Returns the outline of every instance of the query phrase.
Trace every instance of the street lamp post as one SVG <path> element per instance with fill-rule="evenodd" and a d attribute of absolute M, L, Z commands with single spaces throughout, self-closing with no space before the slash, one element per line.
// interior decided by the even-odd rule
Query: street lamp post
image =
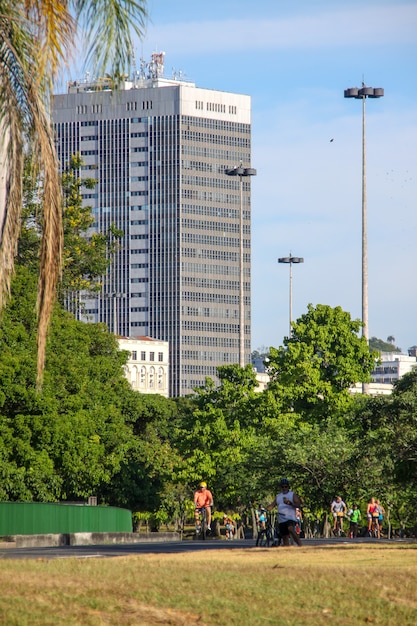
<path fill-rule="evenodd" d="M 362 335 L 368 343 L 369 339 L 368 312 L 368 265 L 367 242 L 367 218 L 366 195 L 366 109 L 365 104 L 366 98 L 370 98 L 374 99 L 384 96 L 384 89 L 378 88 L 366 87 L 363 82 L 361 88 L 354 87 L 344 90 L 344 97 L 349 98 L 362 99 L 362 321 L 363 325 L 362 330 Z"/>
<path fill-rule="evenodd" d="M 304 262 L 304 258 L 300 257 L 296 257 L 292 256 L 291 251 L 289 257 L 284 257 L 278 258 L 278 263 L 284 263 L 289 264 L 290 268 L 289 287 L 289 338 L 291 338 L 292 332 L 292 265 L 302 263 Z"/>
<path fill-rule="evenodd" d="M 240 184 L 240 205 L 239 228 L 239 240 L 240 244 L 239 251 L 239 364 L 241 368 L 245 367 L 245 360 L 244 337 L 245 333 L 244 316 L 244 274 L 243 270 L 244 258 L 243 233 L 243 178 L 257 175 L 256 174 L 256 169 L 243 167 L 241 161 L 240 165 L 226 171 L 227 176 L 238 176 Z"/>

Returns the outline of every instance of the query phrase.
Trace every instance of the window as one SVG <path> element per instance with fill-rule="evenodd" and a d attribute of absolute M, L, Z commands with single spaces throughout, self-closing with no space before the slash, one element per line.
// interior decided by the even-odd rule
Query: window
<path fill-rule="evenodd" d="M 132 350 L 131 355 L 132 360 L 137 360 L 137 351 L 133 351 Z"/>
<path fill-rule="evenodd" d="M 150 352 L 149 356 L 149 360 L 152 362 L 155 361 L 155 354 L 154 352 Z"/>
<path fill-rule="evenodd" d="M 159 362 L 163 362 L 164 358 L 163 360 L 163 352 L 158 352 L 158 360 Z"/>
<path fill-rule="evenodd" d="M 145 351 L 141 351 L 141 360 L 144 361 L 146 360 L 146 353 Z"/>

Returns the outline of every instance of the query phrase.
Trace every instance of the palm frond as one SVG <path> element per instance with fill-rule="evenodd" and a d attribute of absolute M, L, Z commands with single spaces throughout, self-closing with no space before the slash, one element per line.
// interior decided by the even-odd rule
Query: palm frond
<path fill-rule="evenodd" d="M 131 36 L 134 32 L 141 40 L 144 35 L 147 17 L 146 0 L 139 1 L 135 0 L 73 0 L 80 26 L 84 29 L 86 41 L 92 42 L 88 49 L 85 63 L 87 67 L 91 62 L 93 71 L 103 75 L 108 69 L 111 64 L 112 75 L 121 76 L 128 68 L 132 60 L 133 52 Z"/>

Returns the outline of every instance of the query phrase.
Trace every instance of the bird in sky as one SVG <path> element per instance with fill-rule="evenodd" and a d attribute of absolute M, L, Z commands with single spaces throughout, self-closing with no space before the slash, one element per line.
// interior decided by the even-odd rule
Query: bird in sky
<path fill-rule="evenodd" d="M 334 140 L 334 138 L 332 138 L 331 137 L 330 142 L 333 142 Z"/>

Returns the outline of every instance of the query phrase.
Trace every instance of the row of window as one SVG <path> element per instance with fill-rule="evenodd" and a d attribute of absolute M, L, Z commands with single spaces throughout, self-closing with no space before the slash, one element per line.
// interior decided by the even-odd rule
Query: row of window
<path fill-rule="evenodd" d="M 215 303 L 237 305 L 239 301 L 239 297 L 235 295 L 220 293 L 205 293 L 200 291 L 196 292 L 190 292 L 186 291 L 181 293 L 182 300 L 186 302 L 188 301 L 193 302 L 210 302 Z M 246 302 L 245 301 L 245 305 L 250 303 Z"/>
<path fill-rule="evenodd" d="M 241 199 L 237 195 L 220 192 L 207 191 L 196 189 L 187 189 L 181 189 L 181 197 L 185 200 L 193 200 L 197 202 L 203 202 L 225 204 L 229 204 L 236 207 L 239 203 Z M 243 199 L 243 204 L 250 205 L 250 197 L 246 196 Z"/>
<path fill-rule="evenodd" d="M 207 346 L 229 348 L 237 348 L 239 344 L 239 339 L 235 338 L 220 336 L 213 336 L 199 335 L 195 336 L 183 335 L 181 341 L 183 345 Z"/>
<path fill-rule="evenodd" d="M 203 128 L 208 128 L 221 131 L 241 133 L 250 134 L 251 130 L 250 124 L 232 122 L 223 120 L 196 117 L 192 116 L 181 116 L 181 123 L 188 127 L 191 126 Z"/>
<path fill-rule="evenodd" d="M 226 290 L 233 291 L 238 290 L 239 286 L 239 281 L 216 279 L 200 277 L 194 277 L 184 276 L 183 281 L 184 285 L 189 285 L 190 287 L 207 289 Z M 246 283 L 244 286 L 245 291 L 249 291 L 250 284 Z"/>
<path fill-rule="evenodd" d="M 206 102 L 206 110 L 215 112 L 220 113 L 226 113 L 227 109 L 229 114 L 237 114 L 237 107 L 233 105 L 228 105 L 228 110 L 225 105 L 226 104 L 220 103 Z M 204 110 L 204 101 L 195 100 L 195 108 L 198 110 Z"/>
<path fill-rule="evenodd" d="M 81 142 L 86 141 L 98 141 L 100 136 L 96 135 L 84 135 L 86 136 L 81 136 L 80 139 Z M 136 138 L 141 137 L 141 138 L 145 137 L 145 139 L 148 135 L 148 133 L 146 132 L 134 132 L 130 133 L 130 138 Z M 107 141 L 109 140 L 109 137 L 106 137 Z M 122 137 L 125 139 L 126 137 L 127 136 Z"/>
<path fill-rule="evenodd" d="M 182 233 L 182 243 L 187 245 L 191 244 L 204 245 L 209 245 L 223 247 L 239 247 L 239 238 L 226 237 L 214 236 L 200 234 Z M 243 247 L 250 248 L 250 240 L 243 240 Z"/>
<path fill-rule="evenodd" d="M 181 154 L 184 156 L 190 156 L 213 159 L 218 162 L 231 162 L 235 165 L 241 162 L 241 159 L 244 162 L 249 160 L 250 155 L 249 153 L 245 154 L 240 151 L 203 146 L 190 144 L 186 144 L 181 146 Z"/>
<path fill-rule="evenodd" d="M 93 104 L 91 105 L 77 105 L 76 108 L 76 114 L 80 115 L 84 115 L 90 112 L 94 114 L 101 113 L 103 109 L 102 104 Z"/>
<path fill-rule="evenodd" d="M 128 111 L 145 110 L 151 110 L 153 107 L 153 102 L 151 101 L 143 101 L 139 102 L 135 101 L 128 101 L 130 102 L 126 102 L 126 110 Z"/>
<path fill-rule="evenodd" d="M 182 256 L 188 258 L 198 258 L 214 260 L 221 260 L 227 262 L 237 262 L 239 257 L 238 252 L 232 252 L 220 250 L 207 249 L 203 249 L 190 248 L 186 247 L 182 249 Z M 250 262 L 250 255 L 246 255 L 249 257 L 243 260 L 246 262 Z"/>
<path fill-rule="evenodd" d="M 181 339 L 182 345 L 187 346 L 210 346 L 214 348 L 238 348 L 239 344 L 239 337 L 224 337 L 216 335 L 183 335 Z"/>
<path fill-rule="evenodd" d="M 182 208 L 184 214 L 201 215 L 220 218 L 227 219 L 238 219 L 240 213 L 241 212 L 237 209 L 226 207 L 217 207 L 184 203 Z M 243 220 L 250 220 L 250 212 L 244 209 L 243 214 Z"/>
<path fill-rule="evenodd" d="M 222 319 L 239 319 L 239 310 L 237 309 L 233 310 L 229 309 L 215 309 L 208 307 L 183 306 L 181 310 L 183 315 L 193 317 L 201 317 Z"/>
<path fill-rule="evenodd" d="M 204 351 L 190 350 L 182 350 L 181 355 L 184 360 L 188 360 L 204 362 L 210 361 L 219 363 L 236 363 L 238 360 L 238 355 L 233 353 L 225 352 Z"/>
<path fill-rule="evenodd" d="M 240 328 L 239 324 L 230 324 L 213 322 L 209 322 L 199 321 L 201 322 L 182 320 L 182 330 L 187 331 L 203 332 L 220 333 L 224 333 L 239 334 L 239 330 Z"/>
<path fill-rule="evenodd" d="M 201 142 L 209 144 L 230 146 L 250 150 L 250 138 L 238 137 L 227 135 L 223 135 L 211 133 L 206 133 L 198 131 L 193 131 L 184 129 L 181 136 L 184 141 L 193 142 Z"/>
<path fill-rule="evenodd" d="M 131 360 L 136 361 L 140 360 L 141 361 L 147 361 L 151 362 L 155 361 L 155 354 L 154 350 L 149 352 L 149 356 L 147 359 L 147 352 L 145 351 L 140 351 L 140 359 L 138 359 L 138 352 L 134 350 L 132 351 L 131 352 Z M 164 354 L 163 352 L 159 352 L 158 351 L 157 356 L 159 362 L 163 362 L 164 360 Z"/>
<path fill-rule="evenodd" d="M 195 230 L 202 230 L 220 232 L 230 232 L 239 234 L 240 230 L 240 225 L 235 222 L 212 221 L 187 218 L 183 218 L 180 223 L 184 229 Z M 250 235 L 251 230 L 249 224 L 243 224 L 243 231 L 244 235 Z"/>
<path fill-rule="evenodd" d="M 188 170 L 193 170 L 205 172 L 221 171 L 221 172 L 225 171 L 223 166 L 217 166 L 214 164 L 200 161 L 182 160 L 181 163 L 183 169 Z"/>
<path fill-rule="evenodd" d="M 185 174 L 183 174 L 181 179 L 183 184 L 195 186 L 199 186 L 215 188 L 227 189 L 231 189 L 233 190 L 238 188 L 239 182 L 238 177 L 229 177 L 224 179 L 220 178 L 212 178 L 208 177 Z M 249 183 L 245 181 L 243 184 L 243 189 L 248 190 Z"/>
<path fill-rule="evenodd" d="M 187 375 L 191 374 L 195 375 L 199 375 L 212 377 L 217 376 L 217 370 L 216 366 L 200 365 L 183 365 L 181 369 L 183 375 Z M 194 383 L 193 386 L 197 386 L 202 385 L 205 381 L 197 381 L 197 384 Z"/>
<path fill-rule="evenodd" d="M 238 266 L 218 265 L 211 265 L 200 263 L 196 263 L 184 262 L 181 266 L 183 273 L 192 273 L 213 275 L 234 276 L 238 276 L 240 271 Z M 246 277 L 250 275 L 250 271 L 249 268 L 244 268 L 245 273 Z"/>

